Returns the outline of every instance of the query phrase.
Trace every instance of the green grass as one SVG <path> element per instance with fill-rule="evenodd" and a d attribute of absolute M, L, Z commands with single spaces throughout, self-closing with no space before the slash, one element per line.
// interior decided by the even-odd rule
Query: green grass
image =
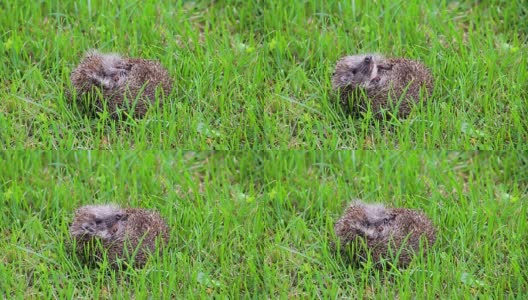
<path fill-rule="evenodd" d="M 172 1 L 30 1 L 15 0 L 0 2 L 0 79 L 0 144 L 2 148 L 89 149 L 169 148 L 202 149 L 364 149 L 409 148 L 488 149 L 525 149 L 528 142 L 527 107 L 528 73 L 527 68 L 528 10 L 525 1 L 427 1 L 213 1 L 194 2 Z M 143 120 L 116 123 L 105 116 L 88 118 L 66 100 L 65 94 L 69 87 L 69 74 L 89 48 L 160 60 L 177 82 L 169 104 L 159 111 L 152 110 Z M 336 60 L 343 55 L 369 51 L 418 59 L 431 68 L 436 78 L 436 89 L 430 103 L 413 111 L 407 120 L 374 121 L 369 114 L 359 118 L 347 117 L 336 104 L 336 96 L 331 90 L 330 78 Z"/>
<path fill-rule="evenodd" d="M 528 206 L 528 157 L 526 152 L 528 143 L 528 68 L 528 8 L 525 1 L 287 1 L 26 1 L 0 1 L 0 149 L 50 149 L 54 152 L 0 151 L 0 298 L 243 298 L 432 298 L 528 298 Z M 416 259 L 408 269 L 377 270 L 368 264 L 355 268 L 331 252 L 333 225 L 350 199 L 356 198 L 423 210 L 439 228 L 438 240 L 427 259 Z M 67 100 L 70 74 L 87 49 L 159 60 L 175 78 L 175 89 L 164 108 L 151 110 L 143 120 L 112 121 L 106 112 L 91 118 Z M 172 228 L 170 246 L 165 255 L 152 259 L 144 269 L 115 272 L 104 265 L 93 269 L 82 265 L 69 249 L 68 224 L 79 205 L 108 202 L 158 209 Z M 368 113 L 360 117 L 347 116 L 338 106 L 330 82 L 334 64 L 342 55 L 371 52 L 417 59 L 428 65 L 436 77 L 436 87 L 430 102 L 414 110 L 408 119 L 376 120 Z M 492 149 L 506 152 L 328 151 L 334 149 Z M 328 149 L 316 152 L 250 151 L 265 149 Z M 129 151 L 133 149 L 191 149 L 197 152 Z M 67 151 L 63 149 L 115 149 L 111 152 Z M 201 151 L 211 149 L 234 150 L 229 152 Z"/>
<path fill-rule="evenodd" d="M 528 157 L 526 153 L 350 151 L 326 152 L 171 152 L 136 151 L 96 152 L 67 151 L 41 152 L 0 152 L 0 275 L 0 297 L 24 299 L 71 298 L 193 298 L 212 297 L 237 299 L 242 297 L 269 298 L 368 298 L 387 299 L 524 298 L 528 295 L 527 250 L 528 230 Z M 438 240 L 427 258 L 414 260 L 408 269 L 380 271 L 369 265 L 353 268 L 331 252 L 329 243 L 334 240 L 333 225 L 349 201 L 357 197 L 390 205 L 420 209 L 430 216 L 438 228 Z M 84 267 L 68 248 L 68 225 L 76 208 L 84 204 L 109 203 L 158 209 L 171 227 L 171 240 L 166 255 L 150 260 L 144 269 L 115 272 L 104 266 L 97 268 Z"/>

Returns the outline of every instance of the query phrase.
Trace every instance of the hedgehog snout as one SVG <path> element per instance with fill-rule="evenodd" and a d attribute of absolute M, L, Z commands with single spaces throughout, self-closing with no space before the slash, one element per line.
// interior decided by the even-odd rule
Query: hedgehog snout
<path fill-rule="evenodd" d="M 95 224 L 92 222 L 88 223 L 83 223 L 81 227 L 84 231 L 86 231 L 90 233 L 94 233 L 95 231 L 94 226 L 95 228 Z"/>

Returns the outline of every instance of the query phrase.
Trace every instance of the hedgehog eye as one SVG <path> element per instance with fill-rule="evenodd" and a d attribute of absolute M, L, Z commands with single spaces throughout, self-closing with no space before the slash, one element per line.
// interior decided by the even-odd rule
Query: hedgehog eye
<path fill-rule="evenodd" d="M 95 221 L 96 225 L 100 225 L 102 222 L 102 220 L 98 218 L 96 218 Z"/>
<path fill-rule="evenodd" d="M 119 220 L 122 219 L 123 215 L 121 214 L 116 214 L 115 218 L 117 219 L 115 220 Z"/>
<path fill-rule="evenodd" d="M 384 220 L 383 218 L 383 222 L 385 225 L 389 224 L 389 220 L 390 219 L 386 218 Z"/>

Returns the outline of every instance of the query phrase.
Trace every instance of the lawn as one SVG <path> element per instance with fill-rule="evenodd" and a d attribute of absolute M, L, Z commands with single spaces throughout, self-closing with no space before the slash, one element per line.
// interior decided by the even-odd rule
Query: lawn
<path fill-rule="evenodd" d="M 0 99 L 0 144 L 1 148 L 96 149 L 286 149 L 525 149 L 528 141 L 527 108 L 528 72 L 527 68 L 528 8 L 524 0 L 502 1 L 138 1 L 31 1 L 14 0 L 0 2 Z M 70 73 L 88 49 L 93 49 L 158 60 L 171 72 L 176 88 L 163 109 L 152 109 L 144 119 L 115 122 L 105 112 L 95 117 L 88 116 L 67 100 Z M 337 104 L 336 94 L 331 91 L 330 79 L 335 62 L 344 54 L 375 52 L 420 60 L 432 70 L 436 79 L 435 93 L 427 104 L 416 108 L 407 119 L 374 120 L 371 113 L 353 117 L 346 115 Z"/>
<path fill-rule="evenodd" d="M 156 152 L 152 151 L 38 152 L 0 152 L 0 235 L 0 297 L 11 299 L 132 298 L 136 299 L 181 298 L 304 298 L 451 299 L 462 298 L 525 299 L 528 295 L 527 250 L 528 230 L 528 156 L 524 153 L 386 151 L 288 152 Z M 331 251 L 330 242 L 334 240 L 333 224 L 353 198 L 423 210 L 438 228 L 438 238 L 427 259 L 416 258 L 407 269 L 377 270 L 367 263 L 355 268 Z M 103 265 L 90 268 L 81 264 L 68 247 L 68 225 L 76 208 L 84 204 L 108 203 L 157 209 L 166 219 L 171 229 L 169 248 L 163 256 L 152 258 L 144 268 L 116 272 Z"/>
<path fill-rule="evenodd" d="M 0 0 L 0 149 L 26 149 L 0 151 L 0 298 L 36 299 L 103 298 L 326 298 L 429 299 L 433 298 L 528 298 L 528 151 L 528 92 L 528 7 L 524 0 L 494 1 L 126 1 L 120 0 L 46 1 Z M 370 262 L 355 267 L 331 250 L 334 223 L 352 198 L 423 210 L 438 227 L 438 239 L 427 258 L 416 258 L 407 269 L 375 269 Z M 107 111 L 91 116 L 69 100 L 71 72 L 89 48 L 161 61 L 175 80 L 175 88 L 163 108 L 150 110 L 143 119 L 111 120 Z M 68 227 L 77 206 L 110 202 L 127 206 L 157 209 L 171 226 L 171 238 L 166 254 L 151 259 L 144 269 L 112 270 L 104 263 L 96 267 L 85 267 L 69 248 Z M 337 96 L 330 87 L 334 64 L 342 55 L 370 52 L 419 60 L 429 67 L 437 80 L 430 101 L 415 108 L 407 119 L 374 119 L 371 112 L 358 116 L 347 115 L 337 104 Z M 75 151 L 81 149 L 113 149 L 109 151 Z M 295 149 L 303 151 L 260 151 Z"/>

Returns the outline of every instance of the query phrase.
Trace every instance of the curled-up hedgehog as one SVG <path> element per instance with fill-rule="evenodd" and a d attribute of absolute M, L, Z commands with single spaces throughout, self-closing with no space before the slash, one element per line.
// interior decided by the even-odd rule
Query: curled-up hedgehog
<path fill-rule="evenodd" d="M 143 117 L 150 106 L 157 103 L 162 105 L 165 97 L 169 96 L 172 90 L 172 81 L 167 70 L 158 62 L 139 58 L 125 58 L 113 53 L 104 54 L 97 51 L 89 51 L 81 62 L 73 71 L 70 77 L 77 101 L 83 103 L 87 110 L 91 112 L 102 112 L 105 106 L 113 117 L 117 118 L 116 111 L 121 110 L 131 112 L 132 116 L 139 118 Z"/>
<path fill-rule="evenodd" d="M 403 208 L 387 208 L 380 204 L 369 204 L 356 200 L 346 209 L 344 215 L 336 222 L 334 229 L 340 244 L 341 253 L 356 262 L 365 261 L 369 255 L 376 264 L 385 259 L 396 261 L 398 266 L 403 267 L 408 266 L 415 254 L 426 253 L 436 240 L 436 231 L 434 225 L 426 215 L 414 210 Z"/>
<path fill-rule="evenodd" d="M 161 253 L 169 238 L 169 229 L 162 217 L 155 211 L 137 208 L 121 208 L 115 205 L 88 205 L 77 209 L 72 223 L 70 227 L 70 233 L 75 252 L 87 263 L 95 263 L 103 261 L 105 255 L 113 268 L 119 268 L 118 260 L 126 261 L 137 267 L 143 267 L 149 256 L 157 252 Z"/>
<path fill-rule="evenodd" d="M 345 109 L 351 113 L 366 112 L 369 106 L 376 117 L 380 119 L 385 111 L 396 111 L 398 117 L 407 117 L 414 105 L 422 101 L 426 102 L 433 91 L 433 77 L 429 69 L 420 62 L 403 58 L 386 58 L 380 55 L 372 54 L 362 54 L 342 57 L 337 63 L 332 79 L 333 89 L 339 93 L 340 102 Z"/>

